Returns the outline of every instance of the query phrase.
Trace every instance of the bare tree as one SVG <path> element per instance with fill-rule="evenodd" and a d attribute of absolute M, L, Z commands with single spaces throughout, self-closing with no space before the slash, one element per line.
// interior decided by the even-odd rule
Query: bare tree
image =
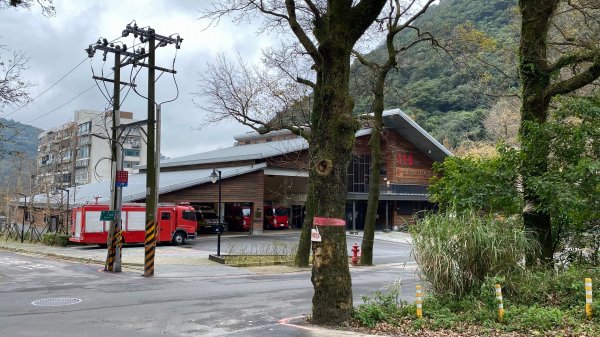
<path fill-rule="evenodd" d="M 22 72 L 27 69 L 28 59 L 24 53 L 20 52 L 13 52 L 12 56 L 7 58 L 0 54 L 0 112 L 2 112 L 7 105 L 22 105 L 30 102 L 29 90 L 33 85 L 33 83 L 25 80 L 22 76 Z M 0 0 L 0 9 L 19 8 L 25 8 L 29 9 L 36 3 L 40 6 L 43 15 L 49 17 L 55 15 L 55 8 L 52 0 Z M 17 128 L 13 128 L 12 136 L 2 137 L 8 135 L 1 130 L 11 127 L 0 122 L 0 157 L 4 154 L 15 155 L 10 150 L 6 150 L 8 146 L 21 131 Z M 0 45 L 0 50 L 5 50 L 4 46 Z"/>
<path fill-rule="evenodd" d="M 383 131 L 384 92 L 385 82 L 388 73 L 397 66 L 399 58 L 402 52 L 421 42 L 426 41 L 436 43 L 431 34 L 421 31 L 414 24 L 415 20 L 423 14 L 435 0 L 429 0 L 423 4 L 415 0 L 407 1 L 403 7 L 400 0 L 389 0 L 388 8 L 384 13 L 383 17 L 378 20 L 386 29 L 385 45 L 388 57 L 380 63 L 369 59 L 364 55 L 356 50 L 352 51 L 359 62 L 368 67 L 372 74 L 371 87 L 373 98 L 372 111 L 373 117 L 371 123 L 372 129 L 370 141 L 371 157 L 371 164 L 369 178 L 369 192 L 362 247 L 362 253 L 360 263 L 366 265 L 373 265 L 373 244 L 380 189 L 380 170 L 384 160 L 381 148 L 381 138 Z M 396 37 L 400 34 L 409 30 L 415 33 L 414 38 L 405 44 L 398 43 Z"/>
<path fill-rule="evenodd" d="M 54 16 L 56 12 L 54 7 L 53 0 L 0 0 L 0 9 L 17 8 L 24 8 L 29 9 L 34 6 L 36 2 L 40 7 L 44 16 L 49 17 Z"/>
<path fill-rule="evenodd" d="M 195 95 L 207 101 L 195 103 L 199 108 L 207 112 L 206 124 L 215 124 L 229 119 L 250 127 L 260 133 L 266 133 L 274 130 L 287 129 L 297 134 L 302 135 L 309 125 L 309 116 L 312 103 L 311 88 L 296 81 L 283 73 L 283 64 L 270 68 L 266 62 L 262 65 L 249 65 L 239 54 L 236 62 L 228 60 L 225 55 L 219 54 L 215 62 L 209 64 L 206 72 L 200 75 L 200 90 Z M 271 57 L 276 51 L 264 52 Z"/>
<path fill-rule="evenodd" d="M 518 132 L 520 121 L 520 101 L 515 97 L 506 97 L 498 100 L 485 116 L 483 123 L 489 139 L 494 142 L 502 142 L 509 146 L 516 147 L 518 144 Z"/>
<path fill-rule="evenodd" d="M 216 20 L 225 15 L 233 15 L 239 20 L 246 20 L 258 14 L 264 19 L 262 28 L 291 32 L 311 60 L 315 74 L 315 81 L 302 78 L 296 79 L 312 89 L 314 99 L 311 115 L 311 131 L 308 137 L 309 147 L 309 190 L 307 198 L 307 215 L 300 239 L 297 264 L 307 265 L 310 248 L 310 232 L 315 216 L 327 218 L 343 219 L 347 187 L 347 169 L 354 143 L 354 134 L 359 125 L 352 116 L 353 102 L 349 92 L 350 57 L 353 46 L 375 20 L 385 4 L 386 0 L 339 0 L 315 1 L 311 0 L 297 1 L 293 0 L 277 1 L 232 0 L 228 1 L 212 1 L 213 8 L 204 16 Z M 348 267 L 345 226 L 320 226 L 322 242 L 316 242 L 313 246 L 314 259 L 311 279 L 315 290 L 313 298 L 313 323 L 336 323 L 348 319 L 352 309 L 352 296 L 351 279 Z"/>

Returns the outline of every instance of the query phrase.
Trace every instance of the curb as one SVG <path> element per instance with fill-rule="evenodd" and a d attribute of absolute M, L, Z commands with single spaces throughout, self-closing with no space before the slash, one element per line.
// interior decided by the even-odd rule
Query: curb
<path fill-rule="evenodd" d="M 104 265 L 106 261 L 93 258 L 78 257 L 60 254 L 44 252 L 37 251 L 20 248 L 8 247 L 0 245 L 0 250 L 8 251 L 11 252 L 28 254 L 33 255 L 44 256 L 60 260 L 70 261 L 84 263 L 92 263 Z M 126 263 L 122 262 L 121 265 L 131 267 L 142 267 L 145 265 L 141 263 Z"/>

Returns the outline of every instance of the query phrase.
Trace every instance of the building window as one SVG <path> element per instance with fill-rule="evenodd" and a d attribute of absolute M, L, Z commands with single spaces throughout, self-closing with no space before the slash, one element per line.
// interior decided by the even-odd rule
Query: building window
<path fill-rule="evenodd" d="M 89 133 L 91 130 L 91 121 L 80 124 L 78 127 L 77 135 L 85 134 Z"/>
<path fill-rule="evenodd" d="M 123 153 L 125 157 L 126 156 L 139 157 L 140 155 L 140 150 L 130 149 L 123 149 Z"/>
<path fill-rule="evenodd" d="M 77 170 L 76 175 L 76 179 L 77 183 L 86 182 L 87 182 L 88 178 L 88 171 L 86 170 Z"/>
<path fill-rule="evenodd" d="M 139 161 L 124 161 L 124 168 L 127 168 L 132 169 L 134 166 L 139 165 Z"/>
<path fill-rule="evenodd" d="M 86 145 L 90 144 L 90 136 L 83 136 L 79 138 L 79 145 Z"/>
<path fill-rule="evenodd" d="M 89 150 L 90 150 L 89 146 L 82 146 L 82 147 L 78 149 L 77 153 L 77 157 L 80 158 L 88 158 L 89 156 Z"/>
<path fill-rule="evenodd" d="M 370 172 L 371 155 L 365 155 L 359 156 L 353 155 L 352 160 L 349 166 L 348 171 L 348 192 L 355 192 L 364 193 L 368 192 L 368 188 Z"/>
<path fill-rule="evenodd" d="M 71 173 L 63 173 L 62 176 L 62 182 L 65 183 L 70 183 L 71 181 Z"/>

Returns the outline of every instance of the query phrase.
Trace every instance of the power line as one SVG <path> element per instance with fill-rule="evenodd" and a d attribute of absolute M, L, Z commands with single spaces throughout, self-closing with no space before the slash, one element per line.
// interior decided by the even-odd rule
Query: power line
<path fill-rule="evenodd" d="M 15 110 L 1 117 L 5 118 L 17 112 L 30 104 L 43 95 L 63 80 L 74 71 L 82 64 L 84 63 L 87 58 L 86 56 L 82 61 L 65 74 L 42 92 L 38 95 L 26 103 Z"/>
<path fill-rule="evenodd" d="M 95 86 L 93 85 L 92 85 L 71 99 L 55 108 L 23 124 L 28 124 L 34 121 L 38 120 L 63 107 L 70 103 L 84 94 L 90 90 Z"/>

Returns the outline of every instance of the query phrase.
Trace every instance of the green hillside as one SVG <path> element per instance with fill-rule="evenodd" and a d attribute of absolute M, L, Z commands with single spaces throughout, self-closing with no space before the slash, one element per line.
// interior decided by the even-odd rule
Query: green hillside
<path fill-rule="evenodd" d="M 516 56 L 513 52 L 518 42 L 516 0 L 442 0 L 440 4 L 432 7 L 414 25 L 432 34 L 445 49 L 433 48 L 429 43 L 422 43 L 399 55 L 399 70 L 393 70 L 388 74 L 385 101 L 386 108 L 400 107 L 439 140 L 448 140 L 454 147 L 464 139 L 480 140 L 486 137 L 482 124 L 483 114 L 495 103 L 498 95 L 517 88 L 518 84 L 515 70 Z M 369 111 L 371 104 L 368 85 L 368 74 L 365 67 L 355 64 L 352 72 L 356 76 L 352 88 L 356 103 L 355 113 Z M 414 39 L 414 33 L 410 31 L 399 37 L 400 44 L 405 45 Z M 385 51 L 380 47 L 368 56 L 372 59 L 381 59 Z"/>
<path fill-rule="evenodd" d="M 32 126 L 24 124 L 11 120 L 0 118 L 0 176 L 3 181 L 6 176 L 12 177 L 12 181 L 17 175 L 18 163 L 17 154 L 22 154 L 24 164 L 36 158 L 38 144 L 38 134 L 41 130 Z"/>

